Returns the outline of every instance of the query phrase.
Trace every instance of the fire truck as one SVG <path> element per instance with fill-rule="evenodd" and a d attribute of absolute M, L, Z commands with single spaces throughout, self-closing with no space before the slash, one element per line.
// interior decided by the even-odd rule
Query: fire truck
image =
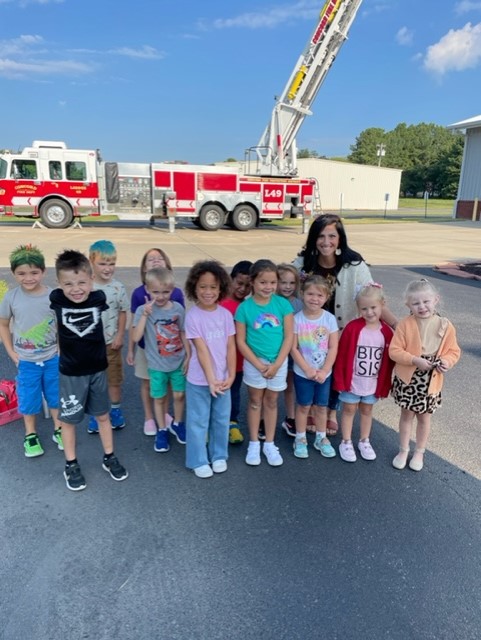
<path fill-rule="evenodd" d="M 237 168 L 190 164 L 103 162 L 97 150 L 71 149 L 62 141 L 35 141 L 21 152 L 0 154 L 0 215 L 29 217 L 40 220 L 48 228 L 65 228 L 81 217 L 114 214 L 120 219 L 138 220 L 168 218 L 173 229 L 176 219 L 188 218 L 204 230 L 215 230 L 227 224 L 240 231 L 249 230 L 263 221 L 299 216 L 310 218 L 318 200 L 316 179 L 298 178 L 296 164 L 297 152 L 295 138 L 305 117 L 311 114 L 310 108 L 329 69 L 343 43 L 362 0 L 327 0 L 320 13 L 318 22 L 281 95 L 277 100 L 270 121 L 257 145 L 247 150 L 244 170 Z"/>

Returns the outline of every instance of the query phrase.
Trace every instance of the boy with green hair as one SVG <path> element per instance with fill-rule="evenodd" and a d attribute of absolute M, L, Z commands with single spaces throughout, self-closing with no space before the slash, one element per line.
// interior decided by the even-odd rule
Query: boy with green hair
<path fill-rule="evenodd" d="M 125 425 L 125 420 L 121 408 L 121 387 L 123 382 L 122 349 L 126 329 L 129 301 L 125 287 L 121 282 L 114 278 L 117 256 L 116 248 L 112 242 L 107 240 L 99 240 L 91 245 L 89 251 L 89 259 L 92 267 L 94 279 L 94 290 L 101 290 L 105 293 L 108 309 L 102 312 L 102 322 L 107 351 L 108 366 L 107 371 L 109 395 L 111 403 L 110 418 L 113 429 L 122 429 Z M 91 415 L 87 429 L 89 433 L 98 433 L 99 429 L 95 417 Z"/>
<path fill-rule="evenodd" d="M 40 457 L 44 452 L 36 431 L 36 415 L 42 410 L 42 393 L 45 398 L 54 422 L 53 440 L 59 449 L 63 450 L 62 436 L 58 416 L 59 380 L 59 363 L 55 317 L 50 307 L 49 295 L 52 289 L 43 284 L 46 269 L 44 256 L 36 246 L 29 244 L 17 246 L 10 255 L 10 267 L 18 286 L 6 292 L 0 303 L 0 337 L 9 356 L 17 367 L 17 391 L 19 402 L 19 410 L 23 415 L 25 428 L 24 451 L 26 457 Z"/>

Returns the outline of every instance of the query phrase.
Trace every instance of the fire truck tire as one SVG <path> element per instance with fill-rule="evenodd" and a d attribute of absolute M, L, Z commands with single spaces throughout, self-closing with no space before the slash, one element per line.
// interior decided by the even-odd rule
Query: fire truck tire
<path fill-rule="evenodd" d="M 213 231 L 217 230 L 222 227 L 225 223 L 225 213 L 223 209 L 218 205 L 210 204 L 206 204 L 202 209 L 199 216 L 200 226 L 205 230 L 209 231 Z"/>
<path fill-rule="evenodd" d="M 49 228 L 67 228 L 72 223 L 73 217 L 73 213 L 68 204 L 59 199 L 52 199 L 43 203 L 40 208 L 40 217 L 44 225 Z"/>
<path fill-rule="evenodd" d="M 255 210 L 252 206 L 248 205 L 238 205 L 235 209 L 232 214 L 232 226 L 236 229 L 240 231 L 246 231 L 251 229 L 255 227 L 257 222 L 257 214 Z"/>

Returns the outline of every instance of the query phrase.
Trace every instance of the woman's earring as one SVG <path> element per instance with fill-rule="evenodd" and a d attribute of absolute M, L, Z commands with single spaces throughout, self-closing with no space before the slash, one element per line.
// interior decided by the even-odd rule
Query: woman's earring
<path fill-rule="evenodd" d="M 338 247 L 335 251 L 335 255 L 339 256 L 340 254 L 341 256 L 341 249 L 339 248 Z"/>

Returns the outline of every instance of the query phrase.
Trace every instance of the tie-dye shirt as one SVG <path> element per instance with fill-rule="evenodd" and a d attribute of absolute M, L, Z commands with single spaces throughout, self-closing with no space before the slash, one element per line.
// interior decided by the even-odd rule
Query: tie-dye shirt
<path fill-rule="evenodd" d="M 286 298 L 273 294 L 269 302 L 265 305 L 260 305 L 256 303 L 253 297 L 248 298 L 240 304 L 235 314 L 235 321 L 246 325 L 246 343 L 256 356 L 270 362 L 274 362 L 279 354 L 284 340 L 284 317 L 293 313 L 292 305 Z"/>
<path fill-rule="evenodd" d="M 334 315 L 325 310 L 319 318 L 313 319 L 307 318 L 302 311 L 298 312 L 294 317 L 294 333 L 297 337 L 299 351 L 306 362 L 312 367 L 319 370 L 323 367 L 326 359 L 329 347 L 329 338 L 331 334 L 338 331 L 338 326 Z M 300 376 L 305 378 L 306 376 L 302 369 L 294 362 L 294 372 Z"/>

